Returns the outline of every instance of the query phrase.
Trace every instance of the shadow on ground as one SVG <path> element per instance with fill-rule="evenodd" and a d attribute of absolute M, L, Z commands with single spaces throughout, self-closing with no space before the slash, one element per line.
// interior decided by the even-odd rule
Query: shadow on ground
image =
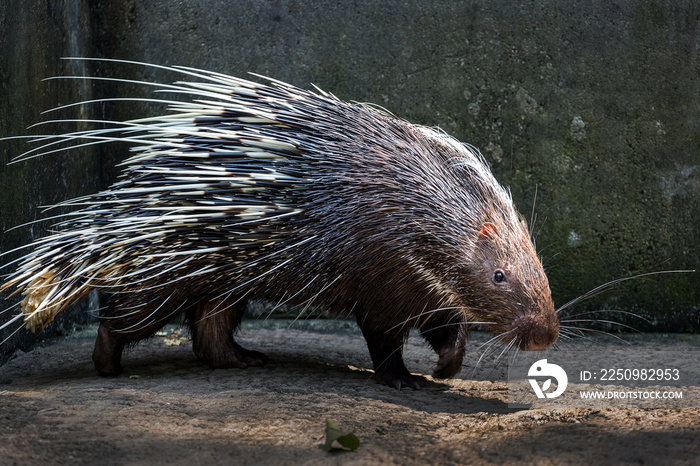
<path fill-rule="evenodd" d="M 501 367 L 481 367 L 477 380 L 464 378 L 469 368 L 451 381 L 433 381 L 423 390 L 397 390 L 374 383 L 365 344 L 358 331 L 347 330 L 347 323 L 338 323 L 338 330 L 286 329 L 284 325 L 248 325 L 239 340 L 246 346 L 266 352 L 271 361 L 264 367 L 241 370 L 213 370 L 196 360 L 187 341 L 168 347 L 160 336 L 137 345 L 124 355 L 125 374 L 112 378 L 98 377 L 90 361 L 96 328 L 90 328 L 18 356 L 0 368 L 0 456 L 2 464 L 203 464 L 500 464 L 504 462 L 561 463 L 693 463 L 700 455 L 700 412 L 696 409 L 509 409 L 507 403 L 507 387 Z M 362 442 L 358 451 L 332 455 L 323 451 L 325 418 L 333 418 L 346 432 L 354 432 Z M 410 370 L 429 375 L 437 357 L 418 339 L 411 337 L 404 353 Z M 476 361 L 478 344 L 471 344 L 467 361 Z M 655 346 L 687 344 L 664 341 Z"/>

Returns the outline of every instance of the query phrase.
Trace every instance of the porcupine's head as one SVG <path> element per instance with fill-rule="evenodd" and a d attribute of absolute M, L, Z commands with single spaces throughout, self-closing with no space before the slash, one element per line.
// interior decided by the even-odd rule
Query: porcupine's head
<path fill-rule="evenodd" d="M 515 209 L 509 192 L 498 183 L 477 151 L 440 132 L 425 128 L 420 130 L 430 142 L 435 153 L 442 154 L 446 170 L 450 175 L 440 187 L 432 186 L 441 193 L 434 196 L 436 221 L 425 229 L 436 228 L 430 234 L 437 239 L 442 259 L 434 263 L 431 274 L 436 286 L 452 297 L 447 300 L 459 310 L 467 320 L 484 323 L 486 329 L 511 347 L 523 350 L 538 350 L 546 348 L 555 342 L 559 333 L 559 319 L 554 306 L 547 277 L 537 255 L 525 221 Z M 452 185 L 445 196 L 445 185 Z"/>
<path fill-rule="evenodd" d="M 477 236 L 473 255 L 469 260 L 471 269 L 468 273 L 469 282 L 464 285 L 462 293 L 470 295 L 472 302 L 472 312 L 481 320 L 494 323 L 489 325 L 489 331 L 500 336 L 503 341 L 522 350 L 538 350 L 546 348 L 555 342 L 559 333 L 559 321 L 552 299 L 547 277 L 533 247 L 525 222 L 521 220 L 514 224 L 504 224 L 485 222 Z"/>

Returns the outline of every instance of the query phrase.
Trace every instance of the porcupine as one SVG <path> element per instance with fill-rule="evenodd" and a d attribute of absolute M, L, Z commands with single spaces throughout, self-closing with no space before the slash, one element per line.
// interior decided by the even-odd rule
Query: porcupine
<path fill-rule="evenodd" d="M 497 182 L 479 152 L 439 130 L 409 123 L 376 106 L 345 102 L 322 90 L 307 91 L 270 78 L 266 85 L 194 68 L 150 65 L 181 73 L 197 81 L 160 85 L 160 90 L 187 96 L 185 101 L 170 100 L 167 114 L 56 136 L 45 143 L 126 141 L 134 146 L 118 181 L 102 192 L 63 204 L 80 208 L 51 235 L 39 240 L 2 287 L 23 293 L 20 316 L 32 332 L 41 329 L 94 288 L 109 292 L 112 301 L 99 327 L 92 361 L 101 375 L 120 374 L 124 346 L 152 335 L 179 314 L 184 314 L 190 327 L 195 355 L 218 368 L 257 366 L 267 361 L 264 354 L 243 348 L 233 339 L 249 298 L 295 303 L 312 301 L 336 313 L 353 315 L 363 332 L 379 383 L 418 388 L 425 379 L 406 370 L 401 350 L 411 328 L 417 328 L 439 356 L 434 376 L 447 379 L 462 367 L 469 322 L 480 322 L 509 346 L 529 351 L 550 346 L 558 337 L 559 325 L 547 279 L 522 217 L 516 212 L 510 193 Z"/>

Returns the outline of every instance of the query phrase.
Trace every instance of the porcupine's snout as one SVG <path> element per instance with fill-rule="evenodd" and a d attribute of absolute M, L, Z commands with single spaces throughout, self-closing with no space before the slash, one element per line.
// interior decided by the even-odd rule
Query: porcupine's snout
<path fill-rule="evenodd" d="M 525 313 L 515 318 L 508 333 L 510 340 L 514 340 L 519 349 L 525 351 L 535 351 L 544 349 L 552 345 L 558 339 L 560 325 L 558 315 L 554 307 L 549 290 L 540 294 L 538 302 Z"/>
<path fill-rule="evenodd" d="M 544 315 L 533 315 L 529 314 L 518 318 L 512 324 L 518 345 L 519 349 L 526 351 L 535 351 L 544 349 L 552 345 L 557 339 L 559 335 L 559 321 L 556 316 Z"/>

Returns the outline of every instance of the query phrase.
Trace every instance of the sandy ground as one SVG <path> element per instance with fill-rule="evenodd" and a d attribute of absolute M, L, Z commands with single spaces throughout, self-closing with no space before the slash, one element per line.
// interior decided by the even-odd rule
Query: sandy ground
<path fill-rule="evenodd" d="M 494 367 L 483 361 L 476 374 L 468 366 L 478 359 L 479 338 L 469 346 L 468 364 L 456 380 L 432 383 L 426 389 L 400 391 L 374 383 L 364 340 L 351 322 L 330 323 L 336 333 L 306 329 L 287 329 L 288 323 L 247 324 L 240 339 L 245 346 L 265 351 L 271 359 L 267 366 L 242 370 L 212 370 L 195 359 L 189 342 L 169 347 L 161 336 L 139 344 L 124 356 L 125 374 L 114 378 L 100 378 L 92 368 L 91 355 L 96 328 L 91 327 L 16 357 L 0 368 L 0 465 L 71 464 L 492 464 L 513 463 L 562 464 L 697 464 L 700 457 L 700 408 L 667 409 L 509 409 L 507 403 L 507 389 L 502 365 Z M 329 453 L 322 450 L 326 417 L 334 419 L 342 429 L 358 436 L 362 443 L 355 452 Z M 437 357 L 417 338 L 411 338 L 406 349 L 406 365 L 414 372 L 430 374 Z M 690 337 L 690 342 L 656 338 L 653 347 L 660 349 L 687 344 L 698 346 L 698 338 Z M 629 351 L 640 351 L 637 343 L 627 346 Z"/>

